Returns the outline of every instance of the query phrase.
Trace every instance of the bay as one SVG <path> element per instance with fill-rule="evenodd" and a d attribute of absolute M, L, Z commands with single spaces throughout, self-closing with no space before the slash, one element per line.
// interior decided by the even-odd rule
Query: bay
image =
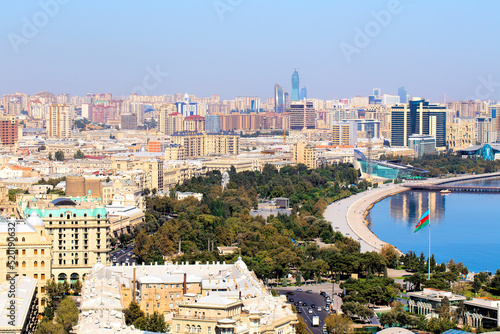
<path fill-rule="evenodd" d="M 500 267 L 500 194 L 494 193 L 452 193 L 444 196 L 438 192 L 418 191 L 408 191 L 386 198 L 375 204 L 368 214 L 367 219 L 370 228 L 380 239 L 393 245 L 405 253 L 410 250 L 414 251 L 418 257 L 422 251 L 428 257 L 428 240 L 429 236 L 427 227 L 414 234 L 414 227 L 425 210 L 430 209 L 431 235 L 431 251 L 434 255 L 438 263 L 447 262 L 452 259 L 456 262 L 463 262 L 469 270 L 477 272 L 487 270 L 494 272 Z M 475 181 L 469 181 L 457 183 L 463 185 L 494 186 L 500 186 L 500 178 Z"/>

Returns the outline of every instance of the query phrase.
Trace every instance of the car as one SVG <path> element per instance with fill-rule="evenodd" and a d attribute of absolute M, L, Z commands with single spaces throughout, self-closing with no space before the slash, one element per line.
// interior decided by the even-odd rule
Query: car
<path fill-rule="evenodd" d="M 326 296 L 326 292 L 325 291 L 321 291 L 320 294 L 320 295 L 325 296 Z"/>
<path fill-rule="evenodd" d="M 294 298 L 289 298 L 289 302 L 294 302 Z"/>
<path fill-rule="evenodd" d="M 315 304 L 311 304 L 311 308 L 315 308 L 317 306 Z"/>
<path fill-rule="evenodd" d="M 298 315 L 299 314 L 303 313 L 302 312 L 302 311 L 299 307 L 297 310 Z"/>
<path fill-rule="evenodd" d="M 306 293 L 312 293 L 312 290 L 307 290 Z"/>
<path fill-rule="evenodd" d="M 294 292 L 293 291 L 289 291 L 288 290 L 287 295 L 294 295 Z"/>
<path fill-rule="evenodd" d="M 302 306 L 307 306 L 307 304 L 308 303 L 304 302 L 303 301 Z"/>
<path fill-rule="evenodd" d="M 319 306 L 317 308 L 318 313 L 319 312 L 323 309 Z"/>
<path fill-rule="evenodd" d="M 294 302 L 295 307 L 296 306 L 299 306 L 299 302 Z"/>
<path fill-rule="evenodd" d="M 300 288 L 298 288 L 294 291 L 300 292 L 304 291 Z"/>
<path fill-rule="evenodd" d="M 310 307 L 310 309 L 308 309 L 308 313 L 311 314 L 313 313 L 313 311 Z"/>

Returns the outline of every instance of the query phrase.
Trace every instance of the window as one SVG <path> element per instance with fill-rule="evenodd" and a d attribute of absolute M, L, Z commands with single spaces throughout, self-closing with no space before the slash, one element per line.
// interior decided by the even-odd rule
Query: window
<path fill-rule="evenodd" d="M 41 306 L 45 306 L 45 301 L 43 298 L 41 301 Z M 43 286 L 42 289 L 44 289 Z"/>
<path fill-rule="evenodd" d="M 211 334 L 211 326 L 208 326 L 207 329 L 207 334 Z"/>
<path fill-rule="evenodd" d="M 22 263 L 22 268 L 25 268 L 26 267 L 26 263 L 24 260 Z"/>
<path fill-rule="evenodd" d="M 181 330 L 181 325 L 179 324 L 177 324 L 176 331 L 177 332 L 179 333 Z"/>
<path fill-rule="evenodd" d="M 38 279 L 38 274 L 34 274 L 34 278 L 37 279 Z"/>
<path fill-rule="evenodd" d="M 41 267 L 44 268 L 45 266 L 44 261 L 41 261 Z"/>
<path fill-rule="evenodd" d="M 37 249 L 34 249 L 34 255 L 37 255 L 38 254 Z"/>
<path fill-rule="evenodd" d="M 41 250 L 41 255 L 44 255 L 44 249 Z"/>
<path fill-rule="evenodd" d="M 22 255 L 26 255 L 26 251 L 24 248 L 22 251 Z"/>
<path fill-rule="evenodd" d="M 39 266 L 38 265 L 37 261 L 34 261 L 34 266 L 35 268 Z"/>
<path fill-rule="evenodd" d="M 23 237 L 22 240 L 22 242 L 25 242 L 25 237 Z"/>
<path fill-rule="evenodd" d="M 41 293 L 45 293 L 45 287 L 41 287 Z"/>
<path fill-rule="evenodd" d="M 45 280 L 45 274 L 41 274 L 41 280 Z"/>

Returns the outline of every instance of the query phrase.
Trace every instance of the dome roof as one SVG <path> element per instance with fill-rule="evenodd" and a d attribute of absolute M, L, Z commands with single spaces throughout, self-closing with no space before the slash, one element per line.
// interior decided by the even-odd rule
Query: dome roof
<path fill-rule="evenodd" d="M 76 206 L 76 203 L 73 201 L 67 198 L 58 198 L 50 202 L 54 205 L 57 206 L 67 205 Z"/>
<path fill-rule="evenodd" d="M 36 212 L 32 212 L 28 218 L 26 219 L 26 223 L 27 223 L 33 226 L 44 226 L 43 220 L 40 217 Z"/>

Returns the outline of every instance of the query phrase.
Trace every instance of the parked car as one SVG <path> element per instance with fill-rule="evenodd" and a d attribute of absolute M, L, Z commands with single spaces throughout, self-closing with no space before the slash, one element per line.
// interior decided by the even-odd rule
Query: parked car
<path fill-rule="evenodd" d="M 311 304 L 311 308 L 315 308 L 317 306 L 315 304 Z"/>
<path fill-rule="evenodd" d="M 294 298 L 289 298 L 288 302 L 289 301 L 290 302 L 294 302 Z"/>
<path fill-rule="evenodd" d="M 303 301 L 302 306 L 307 306 L 307 304 L 308 303 L 304 302 Z"/>
<path fill-rule="evenodd" d="M 312 293 L 312 290 L 307 290 L 306 293 Z"/>
<path fill-rule="evenodd" d="M 320 313 L 322 309 L 319 305 L 317 308 L 318 313 L 319 311 Z"/>
<path fill-rule="evenodd" d="M 308 309 L 308 313 L 311 314 L 313 313 L 313 311 L 310 307 L 310 309 Z"/>
<path fill-rule="evenodd" d="M 300 288 L 297 288 L 295 291 L 299 292 L 304 291 Z"/>

